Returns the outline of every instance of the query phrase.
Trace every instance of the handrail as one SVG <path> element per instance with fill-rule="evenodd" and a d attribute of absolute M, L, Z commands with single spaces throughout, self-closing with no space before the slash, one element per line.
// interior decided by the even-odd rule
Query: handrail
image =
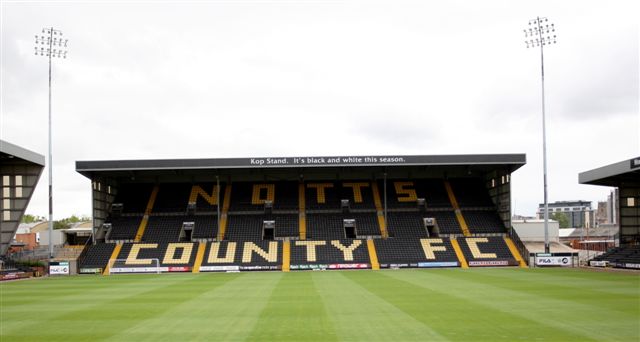
<path fill-rule="evenodd" d="M 529 264 L 529 258 L 530 254 L 524 243 L 522 241 L 515 230 L 515 229 L 511 228 L 509 231 L 509 235 L 512 240 L 515 244 L 519 251 L 524 261 L 528 264 Z"/>
<path fill-rule="evenodd" d="M 77 267 L 79 268 L 82 263 L 86 257 L 90 245 L 91 245 L 93 233 L 87 240 L 84 245 L 83 250 L 76 260 L 77 260 Z"/>

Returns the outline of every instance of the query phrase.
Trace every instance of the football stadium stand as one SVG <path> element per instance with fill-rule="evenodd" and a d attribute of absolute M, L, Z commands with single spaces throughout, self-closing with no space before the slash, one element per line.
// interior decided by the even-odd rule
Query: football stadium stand
<path fill-rule="evenodd" d="M 470 156 L 325 157 L 287 158 L 77 162 L 77 171 L 93 180 L 94 236 L 79 260 L 80 273 L 167 272 L 201 272 L 258 270 L 369 269 L 411 267 L 457 267 L 525 265 L 517 251 L 508 245 L 510 221 L 510 174 L 525 163 L 524 155 L 480 155 Z"/>
<path fill-rule="evenodd" d="M 45 158 L 41 155 L 0 139 L 0 256 L 4 256 L 8 251 L 12 241 L 37 184 L 45 164 Z"/>
<path fill-rule="evenodd" d="M 640 244 L 640 156 L 588 171 L 579 174 L 579 183 L 584 184 L 613 187 L 617 187 L 615 202 L 618 210 L 614 219 L 619 226 L 619 247 L 590 261 L 591 266 L 610 266 L 622 268 L 640 269 L 640 254 L 638 253 Z"/>
<path fill-rule="evenodd" d="M 640 268 L 640 245 L 631 246 L 627 246 L 617 247 L 610 250 L 609 251 L 594 258 L 592 261 L 597 261 L 593 264 L 599 264 L 598 262 L 606 262 L 605 265 L 617 267 L 628 268 Z"/>

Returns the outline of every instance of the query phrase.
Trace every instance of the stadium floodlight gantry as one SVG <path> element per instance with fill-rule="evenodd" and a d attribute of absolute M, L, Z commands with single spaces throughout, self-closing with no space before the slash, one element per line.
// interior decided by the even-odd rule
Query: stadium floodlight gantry
<path fill-rule="evenodd" d="M 489 155 L 310 157 L 107 161 L 77 161 L 76 170 L 91 180 L 93 204 L 93 243 L 78 262 L 81 272 L 119 273 L 138 269 L 142 273 L 157 258 L 161 272 L 181 272 L 366 268 L 374 269 L 397 267 L 466 267 L 470 266 L 525 265 L 517 249 L 521 242 L 510 234 L 510 175 L 527 162 L 524 154 L 494 154 Z M 111 270 L 108 260 L 123 260 L 112 265 L 123 269 Z"/>
<path fill-rule="evenodd" d="M 616 221 L 619 225 L 619 238 L 620 244 L 619 248 L 612 252 L 613 257 L 608 260 L 604 256 L 595 261 L 611 261 L 612 266 L 628 268 L 640 268 L 640 250 L 637 245 L 640 245 L 640 157 L 638 157 L 583 172 L 579 174 L 579 184 L 585 184 L 614 187 L 618 188 L 618 198 L 615 199 L 618 207 Z M 619 259 L 614 256 L 625 256 Z"/>
<path fill-rule="evenodd" d="M 0 186 L 1 190 L 0 197 L 0 255 L 4 255 L 8 251 L 9 247 L 39 179 L 45 164 L 45 160 L 44 156 L 4 141 L 0 139 Z"/>

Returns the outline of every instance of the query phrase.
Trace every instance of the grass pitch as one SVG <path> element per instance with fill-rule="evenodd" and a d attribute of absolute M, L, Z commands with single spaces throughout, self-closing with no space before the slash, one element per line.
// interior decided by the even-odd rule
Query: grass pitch
<path fill-rule="evenodd" d="M 440 341 L 529 341 L 542 340 L 565 341 L 640 341 L 640 278 L 638 274 L 614 274 L 565 269 L 460 269 L 298 272 L 287 273 L 261 272 L 226 274 L 175 274 L 153 275 L 83 276 L 0 283 L 0 341 L 185 341 L 192 340 L 215 341 Z"/>

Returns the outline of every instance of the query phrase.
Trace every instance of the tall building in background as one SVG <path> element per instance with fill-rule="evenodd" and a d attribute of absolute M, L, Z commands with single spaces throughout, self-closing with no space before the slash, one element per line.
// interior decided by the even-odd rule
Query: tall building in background
<path fill-rule="evenodd" d="M 606 223 L 617 224 L 618 222 L 618 205 L 617 201 L 618 195 L 618 188 L 617 188 L 613 190 L 612 189 L 607 199 L 606 215 L 608 220 L 608 222 Z"/>
<path fill-rule="evenodd" d="M 557 201 L 548 204 L 549 212 L 549 217 L 553 217 L 554 214 L 561 213 L 565 215 L 568 220 L 568 227 L 573 228 L 590 228 L 594 227 L 596 222 L 595 213 L 591 206 L 591 202 L 585 201 Z M 544 216 L 544 204 L 539 204 L 537 216 L 541 220 Z"/>
<path fill-rule="evenodd" d="M 596 221 L 598 225 L 616 225 L 618 222 L 618 205 L 617 201 L 618 195 L 618 189 L 613 189 L 607 197 L 607 201 L 598 202 L 598 205 L 596 213 Z"/>
<path fill-rule="evenodd" d="M 609 221 L 608 212 L 608 201 L 599 201 L 597 204 L 596 215 L 595 213 L 596 218 L 596 222 L 598 226 L 610 223 Z"/>

